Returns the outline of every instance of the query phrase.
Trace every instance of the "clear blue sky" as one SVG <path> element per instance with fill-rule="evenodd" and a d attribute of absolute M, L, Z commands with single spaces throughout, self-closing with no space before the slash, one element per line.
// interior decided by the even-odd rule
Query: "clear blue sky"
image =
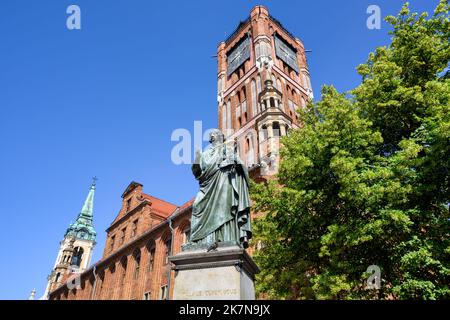
<path fill-rule="evenodd" d="M 98 236 L 93 263 L 101 257 L 105 239 L 105 230 L 117 214 L 121 204 L 121 194 L 131 180 L 143 183 L 145 192 L 180 205 L 195 195 L 198 187 L 187 165 L 176 166 L 171 162 L 170 153 L 174 143 L 170 139 L 172 131 L 177 128 L 193 130 L 194 120 L 201 120 L 205 128 L 216 127 L 216 62 L 214 58 L 217 44 L 233 31 L 239 21 L 245 19 L 254 5 L 262 4 L 313 52 L 308 54 L 311 77 L 317 99 L 322 84 L 334 84 L 341 92 L 352 88 L 361 80 L 354 70 L 375 47 L 389 43 L 388 25 L 383 22 L 381 30 L 366 29 L 366 8 L 371 4 L 379 5 L 383 16 L 398 13 L 403 0 L 281 1 L 233 1 L 63 0 L 1 0 L 0 5 L 0 207 L 1 222 L 0 245 L 0 299 L 26 299 L 33 288 L 37 288 L 37 297 L 42 295 L 62 238 L 68 225 L 79 214 L 93 175 L 99 176 L 94 209 L 94 221 Z M 66 8 L 71 4 L 79 5 L 82 12 L 82 30 L 70 32 L 66 27 Z M 416 10 L 432 12 L 438 0 L 427 1 L 411 0 L 411 7 Z"/>

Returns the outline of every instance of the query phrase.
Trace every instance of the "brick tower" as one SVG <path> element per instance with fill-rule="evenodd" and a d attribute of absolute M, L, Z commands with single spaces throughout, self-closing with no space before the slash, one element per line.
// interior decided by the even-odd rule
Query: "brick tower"
<path fill-rule="evenodd" d="M 238 151 L 241 157 L 250 169 L 251 176 L 256 179 L 276 172 L 279 158 L 278 147 L 279 137 L 285 135 L 290 128 L 295 128 L 301 125 L 295 110 L 305 107 L 307 102 L 313 98 L 312 91 L 303 43 L 284 28 L 281 23 L 271 16 L 266 8 L 262 6 L 256 6 L 251 11 L 250 15 L 245 21 L 241 21 L 234 32 L 223 42 L 219 43 L 217 56 L 218 62 L 218 117 L 219 127 L 225 134 L 229 142 L 236 141 Z"/>
<path fill-rule="evenodd" d="M 75 222 L 71 223 L 66 232 L 63 239 L 60 243 L 60 248 L 52 271 L 48 278 L 48 282 L 46 290 L 42 298 L 47 299 L 48 294 L 66 281 L 70 275 L 77 273 L 81 273 L 86 270 L 89 266 L 95 244 L 96 233 L 93 224 L 93 209 L 96 177 L 94 178 L 87 197 L 80 213 Z"/>

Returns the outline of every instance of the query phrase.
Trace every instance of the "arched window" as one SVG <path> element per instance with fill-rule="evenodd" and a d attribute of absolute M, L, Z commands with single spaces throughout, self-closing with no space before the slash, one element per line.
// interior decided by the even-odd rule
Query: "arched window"
<path fill-rule="evenodd" d="M 83 248 L 79 247 L 76 247 L 74 250 L 71 262 L 72 267 L 73 266 L 80 267 L 84 251 Z"/>
<path fill-rule="evenodd" d="M 254 163 L 254 153 L 252 140 L 252 136 L 247 136 L 245 143 L 246 155 L 246 161 L 248 166 L 252 166 Z"/>
<path fill-rule="evenodd" d="M 231 126 L 231 102 L 232 101 L 228 100 L 227 105 L 227 127 L 225 128 L 229 129 L 233 128 Z"/>
<path fill-rule="evenodd" d="M 306 102 L 304 98 L 305 97 L 301 97 L 301 104 L 302 108 L 305 108 L 306 106 Z"/>
<path fill-rule="evenodd" d="M 222 130 L 226 129 L 226 124 L 227 126 L 226 121 L 226 104 L 223 104 L 222 107 Z"/>
<path fill-rule="evenodd" d="M 308 74 L 305 72 L 303 72 L 302 75 L 303 81 L 305 88 L 312 90 L 311 85 L 310 79 Z"/>
<path fill-rule="evenodd" d="M 155 252 L 155 244 L 153 240 L 147 244 L 148 256 L 147 272 L 152 272 L 154 266 Z"/>
<path fill-rule="evenodd" d="M 275 100 L 272 96 L 270 99 L 270 106 L 268 107 L 275 108 Z"/>
<path fill-rule="evenodd" d="M 123 286 L 125 282 L 126 273 L 127 269 L 127 257 L 125 256 L 121 259 L 120 264 L 121 262 L 122 271 L 120 284 Z"/>
<path fill-rule="evenodd" d="M 261 78 L 259 74 L 257 76 L 257 94 L 259 95 L 261 92 L 261 86 L 262 88 L 261 82 Z"/>
<path fill-rule="evenodd" d="M 255 46 L 256 59 L 257 59 L 261 56 L 261 52 L 260 45 L 258 42 Z"/>
<path fill-rule="evenodd" d="M 140 268 L 141 258 L 141 253 L 139 249 L 136 249 L 133 254 L 134 261 L 135 265 L 134 272 L 134 279 L 138 279 L 139 277 Z"/>
<path fill-rule="evenodd" d="M 55 281 L 56 282 L 58 282 L 60 278 L 61 274 L 59 272 L 56 274 Z"/>
<path fill-rule="evenodd" d="M 167 241 L 166 239 L 165 246 L 165 250 L 164 265 L 167 265 L 169 262 L 169 257 L 171 253 L 171 240 L 170 237 Z"/>
<path fill-rule="evenodd" d="M 277 82 L 277 89 L 282 93 L 283 92 L 282 87 L 281 81 L 278 77 Z"/>
<path fill-rule="evenodd" d="M 242 90 L 242 94 L 241 101 L 242 109 L 243 123 L 246 123 L 248 118 L 247 115 L 247 98 L 246 87 L 244 86 Z"/>
<path fill-rule="evenodd" d="M 257 112 L 257 100 L 256 87 L 256 83 L 254 79 L 253 79 L 251 83 L 251 87 L 252 103 L 252 113 L 253 117 L 256 116 Z"/>

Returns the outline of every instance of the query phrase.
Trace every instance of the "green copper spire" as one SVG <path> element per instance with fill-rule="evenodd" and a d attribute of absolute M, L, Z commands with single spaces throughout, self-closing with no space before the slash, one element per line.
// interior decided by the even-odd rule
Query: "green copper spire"
<path fill-rule="evenodd" d="M 71 236 L 79 239 L 91 241 L 95 241 L 96 233 L 93 224 L 93 212 L 94 196 L 97 178 L 94 176 L 88 195 L 80 212 L 75 222 L 71 223 L 69 227 L 66 232 L 65 237 Z"/>

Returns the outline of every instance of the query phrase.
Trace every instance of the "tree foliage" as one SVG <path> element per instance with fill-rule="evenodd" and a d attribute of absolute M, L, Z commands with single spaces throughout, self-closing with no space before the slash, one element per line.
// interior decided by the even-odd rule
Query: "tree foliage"
<path fill-rule="evenodd" d="M 363 80 L 358 87 L 346 94 L 339 93 L 331 86 L 322 88 L 322 100 L 299 111 L 304 127 L 292 131 L 282 141 L 280 169 L 276 181 L 252 185 L 252 196 L 257 210 L 265 213 L 263 217 L 255 220 L 255 243 L 263 244 L 255 254 L 255 258 L 262 271 L 258 278 L 257 289 L 264 297 L 280 299 L 433 299 L 450 298 L 450 148 L 450 79 L 441 75 L 450 60 L 450 38 L 449 3 L 441 0 L 431 18 L 425 14 L 411 13 L 406 3 L 397 16 L 385 18 L 393 26 L 391 45 L 377 49 L 369 55 L 368 61 L 357 68 Z M 375 264 L 381 268 L 381 286 L 379 290 L 367 288 L 367 267 Z"/>

